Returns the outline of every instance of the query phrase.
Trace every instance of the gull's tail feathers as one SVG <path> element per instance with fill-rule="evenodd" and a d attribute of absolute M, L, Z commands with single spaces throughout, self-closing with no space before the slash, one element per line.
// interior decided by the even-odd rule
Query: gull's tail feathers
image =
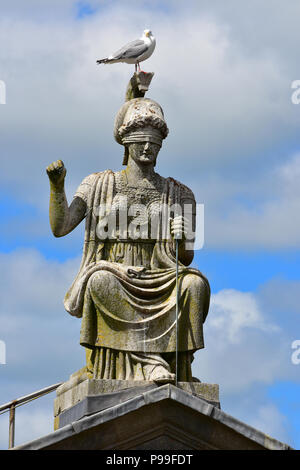
<path fill-rule="evenodd" d="M 108 58 L 103 58 L 105 59 L 97 60 L 96 63 L 99 64 L 108 64 L 117 62 L 117 60 Z"/>

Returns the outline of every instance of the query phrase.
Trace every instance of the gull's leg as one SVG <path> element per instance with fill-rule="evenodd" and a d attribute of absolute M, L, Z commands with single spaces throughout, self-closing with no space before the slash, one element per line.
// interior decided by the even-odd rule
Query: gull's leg
<path fill-rule="evenodd" d="M 141 71 L 140 64 L 138 61 L 139 72 L 145 73 L 147 72 L 144 72 L 142 69 Z"/>

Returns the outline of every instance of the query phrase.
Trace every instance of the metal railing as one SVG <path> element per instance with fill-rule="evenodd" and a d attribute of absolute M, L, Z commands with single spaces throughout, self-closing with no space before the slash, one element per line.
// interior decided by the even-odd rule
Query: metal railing
<path fill-rule="evenodd" d="M 63 382 L 59 382 L 61 383 L 54 384 L 32 393 L 9 402 L 0 406 L 0 415 L 6 412 L 9 412 L 9 444 L 8 448 L 10 449 L 14 447 L 15 437 L 15 409 L 18 407 L 36 399 L 49 393 L 57 389 Z"/>

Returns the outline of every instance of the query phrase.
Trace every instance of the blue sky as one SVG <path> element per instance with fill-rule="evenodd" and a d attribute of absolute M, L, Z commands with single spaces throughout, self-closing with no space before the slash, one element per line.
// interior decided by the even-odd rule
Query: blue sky
<path fill-rule="evenodd" d="M 63 311 L 62 300 L 79 266 L 84 230 L 82 225 L 67 237 L 56 239 L 51 235 L 48 218 L 48 185 L 45 167 L 60 157 L 67 167 L 66 189 L 69 201 L 84 176 L 106 168 L 121 169 L 122 149 L 113 139 L 113 120 L 124 99 L 125 88 L 134 69 L 124 64 L 96 68 L 96 59 L 111 53 L 124 43 L 139 36 L 145 28 L 151 27 L 157 39 L 156 51 L 143 68 L 155 72 L 149 96 L 162 104 L 170 131 L 159 156 L 157 171 L 164 176 L 173 176 L 189 186 L 205 209 L 205 246 L 196 252 L 193 264 L 209 278 L 212 289 L 212 303 L 205 327 L 206 348 L 195 355 L 194 372 L 201 380 L 220 384 L 221 405 L 224 411 L 295 447 L 300 448 L 300 411 L 299 406 L 300 366 L 291 362 L 291 343 L 300 337 L 300 225 L 299 214 L 300 140 L 299 135 L 300 107 L 291 102 L 291 82 L 300 78 L 295 46 L 299 41 L 299 4 L 293 0 L 286 5 L 274 0 L 271 7 L 256 0 L 247 4 L 238 0 L 220 1 L 134 1 L 128 2 L 95 0 L 88 2 L 67 0 L 43 2 L 14 0 L 9 3 L 0 0 L 1 15 L 0 24 L 0 79 L 6 82 L 7 103 L 0 106 L 1 178 L 0 201 L 0 260 L 2 267 L 0 314 L 0 339 L 6 342 L 7 364 L 0 364 L 0 403 L 67 378 L 84 364 L 84 353 L 78 343 L 80 322 Z M 52 430 L 52 396 L 17 410 L 17 444 Z M 0 416 L 0 446 L 6 447 L 7 416 Z"/>

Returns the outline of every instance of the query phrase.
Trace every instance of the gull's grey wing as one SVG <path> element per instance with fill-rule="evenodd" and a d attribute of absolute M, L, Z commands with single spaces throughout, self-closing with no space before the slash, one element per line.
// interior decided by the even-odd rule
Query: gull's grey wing
<path fill-rule="evenodd" d="M 123 59 L 134 58 L 138 57 L 142 54 L 147 50 L 147 47 L 143 40 L 136 40 L 127 44 L 112 55 L 113 59 Z"/>

